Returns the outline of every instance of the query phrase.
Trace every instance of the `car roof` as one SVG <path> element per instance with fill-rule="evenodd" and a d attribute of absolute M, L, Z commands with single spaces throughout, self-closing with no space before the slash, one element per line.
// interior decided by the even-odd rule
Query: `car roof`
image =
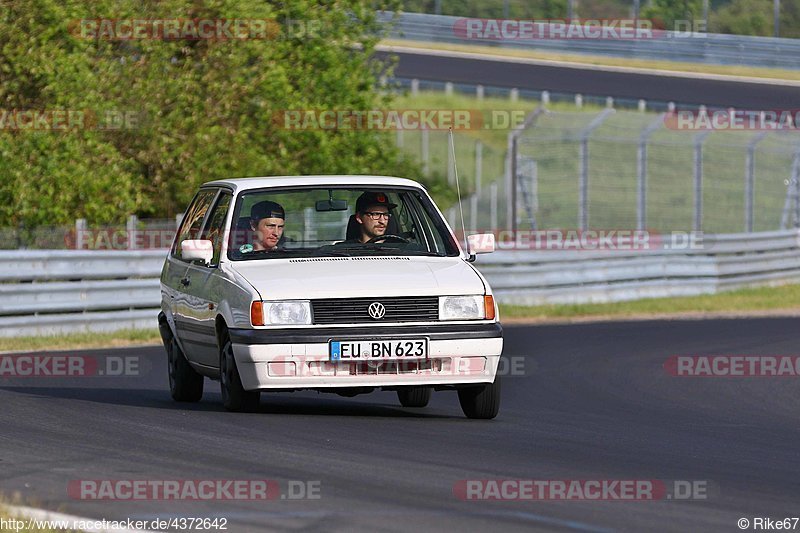
<path fill-rule="evenodd" d="M 297 186 L 343 186 L 372 187 L 406 187 L 425 188 L 419 183 L 410 179 L 386 176 L 364 175 L 309 175 L 307 176 L 272 176 L 239 178 L 216 180 L 203 184 L 203 187 L 220 186 L 227 186 L 232 188 L 237 192 L 245 190 L 274 187 Z"/>

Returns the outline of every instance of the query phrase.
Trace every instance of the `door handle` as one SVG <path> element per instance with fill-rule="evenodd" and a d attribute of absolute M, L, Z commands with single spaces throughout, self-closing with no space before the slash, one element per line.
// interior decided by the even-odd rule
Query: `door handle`
<path fill-rule="evenodd" d="M 190 279 L 189 277 L 185 277 L 180 280 L 180 284 L 185 287 L 186 285 L 187 287 L 190 283 Z"/>

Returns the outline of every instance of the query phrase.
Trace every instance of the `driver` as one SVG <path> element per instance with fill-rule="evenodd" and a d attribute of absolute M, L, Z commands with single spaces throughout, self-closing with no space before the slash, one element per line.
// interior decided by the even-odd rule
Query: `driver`
<path fill-rule="evenodd" d="M 368 192 L 363 193 L 356 201 L 356 211 L 355 218 L 359 225 L 360 235 L 355 242 L 366 243 L 372 239 L 385 235 L 387 230 L 389 219 L 391 216 L 390 210 L 398 206 L 396 204 L 389 202 L 387 195 L 381 192 Z"/>
<path fill-rule="evenodd" d="M 284 232 L 285 220 L 285 213 L 284 209 L 280 204 L 270 201 L 264 201 L 256 203 L 252 206 L 250 220 L 251 228 L 255 233 L 255 238 L 252 246 L 252 250 L 257 251 L 272 251 L 278 249 L 278 244 Z"/>

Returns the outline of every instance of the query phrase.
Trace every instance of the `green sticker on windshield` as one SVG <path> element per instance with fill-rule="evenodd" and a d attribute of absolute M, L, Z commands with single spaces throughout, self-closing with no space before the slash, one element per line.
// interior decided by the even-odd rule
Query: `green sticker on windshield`
<path fill-rule="evenodd" d="M 248 253 L 253 251 L 254 249 L 253 245 L 249 244 L 244 244 L 246 245 L 242 245 L 239 249 L 240 253 Z"/>

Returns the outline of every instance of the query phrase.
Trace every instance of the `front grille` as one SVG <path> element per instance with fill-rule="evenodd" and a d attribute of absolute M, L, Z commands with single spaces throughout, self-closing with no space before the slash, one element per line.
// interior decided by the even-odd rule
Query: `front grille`
<path fill-rule="evenodd" d="M 376 297 L 372 298 L 332 299 L 324 299 L 312 300 L 313 315 L 315 324 L 341 324 L 364 323 L 399 322 L 438 321 L 438 297 Z M 372 318 L 368 311 L 370 304 L 380 302 L 385 308 L 385 314 L 383 318 L 377 320 Z"/>

